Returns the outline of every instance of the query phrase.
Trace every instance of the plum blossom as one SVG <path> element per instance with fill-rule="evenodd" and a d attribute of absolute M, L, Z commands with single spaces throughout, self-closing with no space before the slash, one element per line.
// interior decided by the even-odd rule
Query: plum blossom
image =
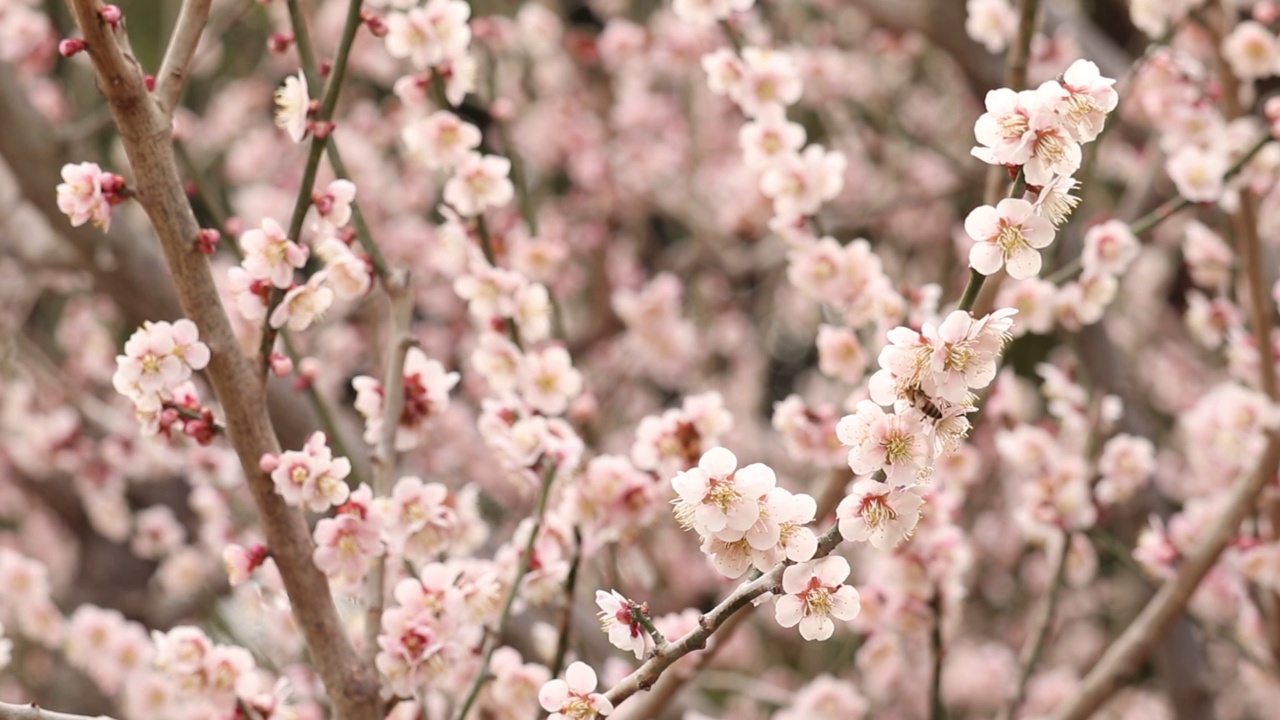
<path fill-rule="evenodd" d="M 416 562 L 426 562 L 447 548 L 462 531 L 462 520 L 456 508 L 456 498 L 451 498 L 447 487 L 439 483 L 425 483 L 419 477 L 408 476 L 398 479 L 390 496 L 378 500 L 378 514 L 386 519 L 384 536 L 390 552 Z"/>
<path fill-rule="evenodd" d="M 1017 14 L 1007 0 L 967 0 L 965 29 L 970 38 L 983 45 L 986 50 L 991 53 L 1001 52 L 1007 47 L 1017 28 Z"/>
<path fill-rule="evenodd" d="M 467 21 L 470 16 L 470 5 L 462 0 L 429 0 L 424 6 L 412 8 L 405 12 L 392 12 L 386 17 L 387 33 L 385 40 L 388 54 L 399 59 L 408 59 L 419 69 L 437 66 L 464 55 L 471 41 L 471 29 Z"/>
<path fill-rule="evenodd" d="M 1016 279 L 1025 279 L 1039 274 L 1042 262 L 1038 249 L 1048 246 L 1054 238 L 1054 230 L 1050 221 L 1035 214 L 1033 206 L 1024 199 L 1008 198 L 1000 201 L 994 208 L 986 205 L 973 209 L 964 222 L 966 233 L 976 241 L 969 255 L 970 267 L 984 275 L 991 275 L 1006 266 L 1010 276 Z"/>
<path fill-rule="evenodd" d="M 636 659 L 640 659 L 644 654 L 649 637 L 634 613 L 644 610 L 633 610 L 633 603 L 627 598 L 616 591 L 596 590 L 596 604 L 600 609 L 599 616 L 602 627 L 608 635 L 610 643 L 619 648 L 634 653 Z"/>
<path fill-rule="evenodd" d="M 124 180 L 117 175 L 104 171 L 96 163 L 86 162 L 77 164 L 65 164 L 60 171 L 63 182 L 57 186 L 57 204 L 60 210 L 68 216 L 72 225 L 78 227 L 89 221 L 105 232 L 110 226 L 112 204 L 123 199 L 118 194 L 124 187 Z"/>
<path fill-rule="evenodd" d="M 259 228 L 250 229 L 241 235 L 239 243 L 244 253 L 244 258 L 241 264 L 249 279 L 268 281 L 277 288 L 286 289 L 292 285 L 294 270 L 303 267 L 309 254 L 305 246 L 299 245 L 288 238 L 283 228 L 272 218 L 264 218 Z"/>
<path fill-rule="evenodd" d="M 443 192 L 443 200 L 462 216 L 473 217 L 482 213 L 486 208 L 504 206 L 514 198 L 514 188 L 510 180 L 511 161 L 504 157 L 470 152 L 457 164 L 454 175 L 446 182 Z"/>
<path fill-rule="evenodd" d="M 843 584 L 850 572 L 848 561 L 839 556 L 829 556 L 821 559 L 792 565 L 784 570 L 782 580 L 783 595 L 775 599 L 775 618 L 782 627 L 793 627 L 798 624 L 802 636 L 807 640 L 826 640 L 833 634 L 835 627 L 833 620 L 851 621 L 859 614 L 861 605 L 858 592 L 851 586 Z"/>
<path fill-rule="evenodd" d="M 582 393 L 583 381 L 581 373 L 573 367 L 572 360 L 567 350 L 561 346 L 553 345 L 525 355 L 521 360 L 517 375 L 519 390 L 524 400 L 535 410 L 549 416 L 560 415 L 567 410 L 570 402 Z"/>
<path fill-rule="evenodd" d="M 274 98 L 276 109 L 274 117 L 275 126 L 285 130 L 294 143 L 300 143 L 306 136 L 308 129 L 308 116 L 310 112 L 310 100 L 306 77 L 301 69 L 296 76 L 290 76 L 285 79 L 283 85 L 275 91 Z"/>
<path fill-rule="evenodd" d="M 1072 63 L 1062 76 L 1061 86 L 1067 93 L 1065 114 L 1068 127 L 1078 142 L 1090 142 L 1096 139 L 1103 129 L 1107 115 L 1117 108 L 1119 97 L 1114 88 L 1115 80 L 1102 76 L 1097 65 L 1090 61 L 1081 59 Z"/>
<path fill-rule="evenodd" d="M 211 355 L 208 347 L 198 340 L 198 327 L 189 319 L 181 319 L 173 323 L 148 321 L 131 336 L 124 346 L 124 354 L 116 357 L 117 368 L 112 378 L 113 388 L 133 401 L 140 413 L 149 414 L 160 410 L 162 402 L 171 399 L 175 390 L 190 377 L 193 370 L 202 370 L 208 363 Z"/>
<path fill-rule="evenodd" d="M 739 133 L 739 143 L 743 152 L 743 159 L 747 167 L 759 170 L 767 168 L 781 159 L 798 153 L 805 143 L 806 133 L 802 125 L 788 121 L 782 107 L 776 105 L 763 110 L 751 121 L 743 125 Z"/>
<path fill-rule="evenodd" d="M 802 153 L 785 155 L 762 174 L 760 181 L 760 187 L 763 194 L 773 200 L 775 213 L 783 217 L 815 215 L 822 203 L 833 199 L 842 191 L 847 161 L 843 153 L 836 151 L 828 152 L 822 145 L 809 145 Z"/>
<path fill-rule="evenodd" d="M 1274 32 L 1261 23 L 1254 20 L 1246 20 L 1238 23 L 1222 43 L 1222 55 L 1230 65 L 1233 72 L 1238 78 L 1246 82 L 1275 75 L 1280 71 L 1280 45 Z"/>
<path fill-rule="evenodd" d="M 1128 224 L 1118 220 L 1111 220 L 1090 227 L 1083 240 L 1084 246 L 1081 255 L 1081 263 L 1086 273 L 1103 273 L 1117 276 L 1123 274 L 1140 252 L 1140 244 L 1130 229 Z"/>
<path fill-rule="evenodd" d="M 288 329 L 293 332 L 300 332 L 308 328 L 327 311 L 333 303 L 334 293 L 327 283 L 328 275 L 327 271 L 321 271 L 312 275 L 306 283 L 296 285 L 288 291 L 270 315 L 269 323 L 272 328 L 278 329 L 287 325 Z"/>
<path fill-rule="evenodd" d="M 330 227 L 337 228 L 344 227 L 352 218 L 352 204 L 356 195 L 356 185 L 348 179 L 336 179 L 328 184 L 323 193 L 317 192 L 313 194 L 312 202 L 324 223 Z"/>
<path fill-rule="evenodd" d="M 426 421 L 445 412 L 449 405 L 449 392 L 458 382 L 461 376 L 456 372 L 447 372 L 439 361 L 429 358 L 418 347 L 411 347 L 406 354 L 404 369 L 404 408 L 399 419 L 395 443 L 397 451 L 411 450 L 425 440 Z M 364 440 L 372 445 L 379 442 L 383 421 L 383 388 L 378 380 L 370 376 L 358 376 L 351 382 L 357 393 L 354 407 L 366 420 Z"/>
<path fill-rule="evenodd" d="M 835 431 L 843 444 L 851 446 L 849 453 L 849 466 L 856 474 L 863 475 L 883 470 L 889 483 L 900 486 L 913 482 L 926 472 L 933 455 L 930 439 L 922 416 L 916 413 L 886 414 L 878 404 L 869 400 L 859 402 L 855 413 L 841 418 Z"/>
<path fill-rule="evenodd" d="M 431 169 L 452 168 L 461 164 L 481 143 L 481 132 L 476 126 L 462 120 L 453 113 L 441 110 L 410 123 L 402 130 L 401 137 L 408 157 Z"/>
<path fill-rule="evenodd" d="M 372 489 L 363 483 L 338 510 L 334 517 L 320 520 L 314 530 L 315 549 L 313 553 L 313 562 L 336 586 L 340 592 L 353 593 L 358 591 L 375 558 L 383 554 L 384 546 L 381 539 L 382 519 L 372 503 Z"/>
<path fill-rule="evenodd" d="M 679 497 L 676 501 L 675 513 L 682 526 L 695 529 L 701 534 L 713 534 L 723 530 L 745 532 L 757 523 L 760 516 L 759 499 L 776 485 L 776 477 L 772 469 L 758 462 L 738 470 L 737 459 L 733 453 L 722 447 L 715 447 L 703 454 L 696 467 L 678 474 L 671 481 Z"/>
<path fill-rule="evenodd" d="M 323 432 L 316 431 L 309 439 L 301 451 L 288 450 L 276 456 L 266 455 L 263 459 L 263 470 L 270 472 L 276 491 L 290 505 L 303 506 L 314 512 L 323 512 L 331 506 L 340 505 L 348 499 L 349 489 L 344 481 L 351 471 L 351 462 L 346 458 L 333 456 Z"/>
<path fill-rule="evenodd" d="M 372 284 L 370 264 L 360 257 L 345 243 L 333 236 L 327 236 L 315 244 L 315 254 L 324 261 L 325 284 L 338 299 L 349 300 L 361 297 L 368 292 Z"/>
<path fill-rule="evenodd" d="M 1222 195 L 1225 188 L 1225 177 L 1228 167 L 1227 157 L 1221 151 L 1193 146 L 1185 146 L 1175 153 L 1166 161 L 1166 171 L 1183 198 L 1195 202 L 1216 202 Z"/>
<path fill-rule="evenodd" d="M 923 502 L 919 486 L 903 487 L 893 487 L 885 483 L 863 478 L 854 484 L 849 495 L 844 498 L 837 508 L 838 527 L 843 538 L 848 541 L 868 541 L 878 549 L 888 549 L 910 537 L 920 518 L 920 512 Z"/>
<path fill-rule="evenodd" d="M 550 713 L 549 720 L 588 720 L 595 717 L 609 715 L 613 709 L 612 703 L 602 694 L 595 692 L 598 680 L 596 674 L 587 664 L 580 662 L 574 662 L 566 670 L 564 679 L 553 679 L 544 684 L 539 692 L 539 701 L 543 709 Z"/>
<path fill-rule="evenodd" d="M 235 544 L 229 544 L 223 549 L 222 557 L 228 576 L 229 585 L 236 587 L 248 581 L 254 570 L 261 566 L 269 557 L 269 551 L 264 545 L 258 544 L 248 548 Z"/>

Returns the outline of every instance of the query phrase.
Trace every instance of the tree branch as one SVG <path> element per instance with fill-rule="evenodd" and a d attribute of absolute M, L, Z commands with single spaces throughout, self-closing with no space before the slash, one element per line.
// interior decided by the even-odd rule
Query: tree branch
<path fill-rule="evenodd" d="M 95 717 L 51 711 L 40 708 L 34 704 L 26 705 L 20 705 L 4 703 L 0 703 L 0 720 L 113 720 L 107 716 L 99 716 Z"/>
<path fill-rule="evenodd" d="M 297 621 L 318 672 L 329 691 L 337 716 L 346 720 L 373 720 L 377 715 L 375 701 L 380 687 L 372 668 L 361 663 L 338 616 L 325 576 L 312 564 L 313 545 L 305 518 L 276 495 L 271 479 L 258 467 L 261 456 L 280 450 L 266 409 L 264 385 L 251 359 L 242 354 L 218 295 L 207 258 L 196 250 L 195 239 L 200 228 L 184 192 L 174 159 L 170 118 L 146 88 L 141 68 L 128 48 L 127 38 L 101 19 L 98 0 L 71 0 L 69 4 L 88 46 L 101 91 L 109 104 L 134 175 L 136 196 L 155 228 L 186 314 L 195 322 L 212 356 L 205 373 L 223 407 L 228 437 L 235 449 L 260 514 L 267 541 L 276 560 Z"/>
<path fill-rule="evenodd" d="M 1239 480 L 1232 490 L 1226 507 L 1203 538 L 1200 545 L 1186 558 L 1175 576 L 1164 583 L 1122 635 L 1111 644 L 1067 704 L 1051 717 L 1055 720 L 1084 720 L 1100 707 L 1147 658 L 1170 626 L 1180 614 L 1203 578 L 1236 533 L 1242 520 L 1254 510 L 1257 498 L 1263 488 L 1272 481 L 1280 465 L 1280 431 L 1268 434 L 1267 445 L 1254 473 Z"/>
<path fill-rule="evenodd" d="M 165 112 L 171 115 L 178 105 L 191 62 L 209 17 L 212 0 L 184 0 L 159 72 L 156 77 L 156 87 L 155 94 Z"/>
<path fill-rule="evenodd" d="M 604 695 L 616 706 L 639 691 L 651 688 L 663 672 L 679 659 L 695 651 L 704 649 L 710 637 L 736 613 L 751 604 L 753 600 L 770 591 L 781 582 L 783 572 L 789 563 L 783 562 L 759 577 L 741 585 L 723 601 L 710 611 L 700 617 L 698 626 L 678 639 L 667 644 L 665 650 L 657 652 L 632 673 L 624 678 Z M 843 540 L 837 527 L 833 527 L 820 538 L 814 560 L 826 556 Z"/>

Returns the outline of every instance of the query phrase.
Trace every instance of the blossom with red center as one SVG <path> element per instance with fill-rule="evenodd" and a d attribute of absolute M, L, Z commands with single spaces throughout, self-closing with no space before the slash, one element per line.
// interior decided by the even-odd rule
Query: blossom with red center
<path fill-rule="evenodd" d="M 608 635 L 610 643 L 619 648 L 633 653 L 637 659 L 642 658 L 647 646 L 648 636 L 635 614 L 632 602 L 616 591 L 597 590 L 595 598 L 597 606 L 601 609 L 598 613 L 602 627 Z"/>
<path fill-rule="evenodd" d="M 449 407 L 449 391 L 461 380 L 458 372 L 447 372 L 439 361 L 429 358 L 418 347 L 412 347 L 407 351 L 404 367 L 404 405 L 399 421 L 395 442 L 396 450 L 401 451 L 412 449 L 426 439 L 426 420 L 444 413 Z M 366 428 L 364 439 L 371 444 L 377 444 L 380 439 L 383 421 L 383 388 L 378 380 L 369 376 L 358 376 L 351 381 L 357 392 L 354 408 L 365 418 Z"/>
<path fill-rule="evenodd" d="M 284 230 L 274 219 L 264 218 L 260 227 L 249 230 L 242 234 L 239 242 L 244 255 L 241 265 L 250 279 L 268 281 L 277 288 L 286 289 L 292 285 L 294 270 L 303 267 L 309 254 L 306 248 L 294 242 L 287 237 Z"/>

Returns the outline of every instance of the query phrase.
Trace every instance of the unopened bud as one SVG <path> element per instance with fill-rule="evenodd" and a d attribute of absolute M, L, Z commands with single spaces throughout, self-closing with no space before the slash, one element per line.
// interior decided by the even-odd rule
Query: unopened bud
<path fill-rule="evenodd" d="M 221 238 L 220 232 L 215 229 L 201 229 L 198 233 L 196 239 L 196 247 L 199 252 L 206 255 L 212 255 L 216 250 L 218 244 Z"/>
<path fill-rule="evenodd" d="M 271 52 L 282 54 L 288 51 L 294 42 L 295 38 L 293 34 L 289 33 L 273 33 L 268 40 L 268 47 Z"/>
<path fill-rule="evenodd" d="M 118 6 L 112 5 L 107 5 L 99 10 L 99 14 L 102 19 L 114 29 L 118 29 L 122 16 L 122 11 Z"/>
<path fill-rule="evenodd" d="M 276 454 L 270 453 L 264 453 L 261 457 L 259 463 L 259 468 L 265 473 L 272 473 L 279 465 L 279 458 Z"/>
<path fill-rule="evenodd" d="M 335 125 L 333 122 L 323 121 L 314 121 L 310 123 L 314 136 L 319 139 L 325 139 L 333 132 Z"/>
<path fill-rule="evenodd" d="M 156 84 L 156 79 L 154 75 L 146 75 L 144 78 L 144 84 L 149 92 L 154 92 Z"/>
<path fill-rule="evenodd" d="M 58 46 L 59 53 L 64 57 L 69 58 L 87 49 L 87 44 L 83 39 L 77 38 L 69 38 L 61 41 Z"/>
<path fill-rule="evenodd" d="M 290 358 L 279 353 L 272 353 L 269 358 L 269 364 L 271 372 L 278 377 L 285 377 L 293 373 L 293 363 Z"/>
<path fill-rule="evenodd" d="M 384 18 L 367 11 L 361 12 L 361 18 L 363 22 L 368 28 L 371 34 L 378 38 L 382 38 L 387 35 L 389 29 Z"/>

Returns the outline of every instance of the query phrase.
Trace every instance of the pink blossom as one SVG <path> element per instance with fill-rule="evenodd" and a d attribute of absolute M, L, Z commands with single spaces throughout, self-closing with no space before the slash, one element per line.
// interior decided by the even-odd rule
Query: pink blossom
<path fill-rule="evenodd" d="M 134 534 L 130 548 L 135 555 L 147 559 L 158 559 L 182 544 L 186 536 L 185 530 L 169 507 L 161 505 L 156 505 L 139 512 L 136 517 Z"/>
<path fill-rule="evenodd" d="M 535 410 L 549 416 L 562 414 L 568 407 L 569 403 L 583 391 L 583 381 L 581 373 L 573 367 L 568 351 L 556 344 L 525 355 L 521 361 L 517 376 L 519 389 L 524 400 Z"/>
<path fill-rule="evenodd" d="M 670 481 L 679 496 L 676 507 L 676 517 L 684 527 L 694 529 L 703 534 L 713 534 L 725 529 L 744 532 L 757 523 L 760 514 L 759 499 L 776 485 L 776 477 L 772 469 L 758 462 L 737 470 L 737 460 L 733 453 L 722 447 L 714 447 L 703 454 L 696 467 L 678 474 Z"/>
<path fill-rule="evenodd" d="M 539 701 L 542 708 L 550 713 L 549 720 L 585 720 L 599 716 L 606 716 L 613 711 L 612 703 L 603 695 L 595 692 L 597 677 L 594 671 L 583 662 L 574 662 L 567 668 L 564 679 L 553 679 L 544 684 L 539 692 Z"/>
<path fill-rule="evenodd" d="M 352 204 L 356 195 L 356 185 L 349 180 L 343 179 L 336 179 L 328 184 L 323 193 L 317 193 L 313 194 L 312 202 L 324 223 L 331 227 L 338 228 L 345 226 L 352 218 Z"/>
<path fill-rule="evenodd" d="M 430 169 L 453 168 L 459 165 L 481 144 L 481 131 L 472 124 L 465 122 L 450 112 L 441 110 L 421 119 L 411 122 L 403 130 L 400 136 L 409 157 Z"/>
<path fill-rule="evenodd" d="M 1222 43 L 1222 56 L 1229 63 L 1234 74 L 1241 80 L 1246 82 L 1275 75 L 1280 71 L 1280 46 L 1274 32 L 1261 23 L 1251 20 L 1247 20 L 1238 23 Z"/>
<path fill-rule="evenodd" d="M 512 163 L 505 157 L 468 152 L 457 165 L 453 176 L 446 182 L 443 193 L 443 200 L 462 216 L 471 217 L 482 214 L 486 208 L 504 206 L 514 198 L 514 188 L 509 178 Z"/>
<path fill-rule="evenodd" d="M 1031 204 L 1025 200 L 1008 198 L 999 202 L 996 207 L 982 206 L 971 211 L 965 221 L 965 230 L 975 243 L 970 252 L 969 261 L 971 267 L 984 275 L 991 275 L 1006 265 L 1010 276 L 1016 279 L 1025 279 L 1040 273 L 1041 258 L 1037 250 L 1050 244 L 1054 237 L 1053 226 L 1049 221 L 1036 215 Z"/>
<path fill-rule="evenodd" d="M 1007 0 L 967 0 L 965 29 L 970 38 L 979 43 L 990 53 L 999 53 L 1007 47 L 1017 28 L 1017 15 Z"/>
<path fill-rule="evenodd" d="M 1140 244 L 1129 228 L 1128 224 L 1118 220 L 1111 220 L 1091 227 L 1085 234 L 1081 262 L 1086 273 L 1103 273 L 1120 276 L 1140 253 Z"/>
<path fill-rule="evenodd" d="M 308 257 L 308 251 L 285 236 L 285 230 L 272 218 L 264 218 L 260 227 L 246 231 L 240 238 L 240 244 L 245 256 L 241 264 L 250 279 L 268 281 L 277 288 L 285 289 L 292 285 L 294 269 L 303 267 Z"/>
<path fill-rule="evenodd" d="M 447 549 L 462 529 L 462 523 L 445 486 L 438 483 L 424 483 L 419 477 L 407 476 L 397 481 L 389 498 L 381 499 L 381 514 L 385 519 L 385 537 L 390 552 L 416 562 L 425 562 Z"/>
<path fill-rule="evenodd" d="M 1118 105 L 1118 94 L 1114 88 L 1115 80 L 1101 76 L 1098 66 L 1093 62 L 1081 59 L 1073 62 L 1063 74 L 1061 86 L 1068 94 L 1065 113 L 1068 125 L 1079 142 L 1092 142 L 1102 131 L 1106 118 Z"/>
<path fill-rule="evenodd" d="M 739 144 L 742 149 L 744 161 L 748 167 L 755 169 L 766 169 L 780 159 L 798 153 L 805 143 L 806 134 L 802 125 L 788 121 L 782 106 L 772 106 L 762 111 L 754 120 L 743 125 L 739 133 Z"/>
<path fill-rule="evenodd" d="M 819 368 L 825 375 L 851 383 L 856 383 L 864 377 L 868 362 L 867 353 L 855 334 L 850 329 L 823 324 L 819 327 L 817 342 L 819 357 Z"/>
<path fill-rule="evenodd" d="M 470 16 L 470 6 L 461 0 L 429 0 L 423 7 L 414 7 L 405 12 L 392 12 L 386 18 L 388 32 L 385 39 L 387 51 L 392 57 L 409 60 L 419 69 L 439 65 L 464 54 L 471 40 L 471 30 L 467 21 Z"/>
<path fill-rule="evenodd" d="M 801 635 L 807 640 L 827 640 L 835 630 L 833 619 L 847 621 L 854 619 L 860 612 L 860 600 L 857 591 L 851 586 L 843 584 L 850 571 L 848 561 L 839 556 L 829 556 L 818 560 L 796 564 L 785 569 L 782 580 L 783 595 L 775 600 L 775 618 L 782 627 L 793 627 L 799 623 Z"/>
<path fill-rule="evenodd" d="M 920 511 L 923 501 L 917 487 L 894 488 L 887 484 L 871 480 L 859 480 L 839 505 L 836 512 L 842 537 L 849 542 L 868 541 L 877 549 L 889 549 L 910 537 L 920 518 Z"/>
<path fill-rule="evenodd" d="M 742 12 L 750 9 L 754 4 L 756 0 L 674 0 L 672 4 L 672 10 L 682 21 L 702 25 L 714 24 L 716 21 L 728 19 L 734 12 Z"/>
<path fill-rule="evenodd" d="M 270 554 L 265 546 L 259 544 L 249 548 L 234 544 L 229 544 L 224 548 L 222 556 L 225 567 L 227 571 L 229 584 L 233 587 L 241 585 L 249 580 L 254 570 L 262 565 Z"/>
<path fill-rule="evenodd" d="M 321 519 L 314 530 L 315 549 L 312 556 L 315 564 L 342 592 L 353 594 L 358 591 L 375 558 L 383 554 L 384 548 L 381 538 L 382 526 L 381 517 L 372 507 L 372 489 L 363 484 L 351 494 L 350 502 L 340 507 L 336 517 Z"/>
<path fill-rule="evenodd" d="M 634 653 L 636 659 L 640 659 L 645 651 L 648 643 L 648 635 L 633 614 L 631 601 L 616 591 L 597 590 L 595 598 L 597 606 L 601 609 L 598 613 L 602 627 L 608 635 L 610 643 L 616 647 Z"/>
<path fill-rule="evenodd" d="M 112 174 L 103 172 L 96 163 L 65 164 L 60 172 L 64 182 L 57 186 L 57 203 L 60 210 L 69 216 L 72 225 L 78 227 L 89 221 L 104 231 L 109 229 L 111 217 L 111 206 L 104 194 L 102 184 L 104 179 Z"/>
<path fill-rule="evenodd" d="M 412 347 L 407 351 L 404 367 L 404 385 L 405 389 L 404 408 L 399 419 L 395 442 L 397 451 L 412 449 L 425 440 L 428 420 L 446 412 L 449 406 L 449 391 L 458 383 L 460 376 L 455 372 L 447 372 L 439 361 L 429 358 L 417 347 Z M 357 376 L 352 383 L 357 392 L 355 408 L 366 420 L 365 441 L 372 444 L 379 442 L 383 420 L 383 392 L 380 382 L 369 376 Z"/>
<path fill-rule="evenodd" d="M 1193 146 L 1186 146 L 1170 156 L 1166 163 L 1166 169 L 1181 196 L 1193 202 L 1215 202 L 1222 196 L 1225 186 L 1225 175 L 1228 168 L 1228 161 L 1222 152 L 1214 149 L 1204 149 Z"/>
<path fill-rule="evenodd" d="M 286 326 L 291 332 L 300 332 L 308 328 L 326 312 L 333 303 L 334 292 L 328 285 L 328 271 L 321 271 L 314 274 L 303 284 L 296 285 L 289 290 L 271 314 L 269 321 L 270 327 L 278 329 Z"/>
<path fill-rule="evenodd" d="M 817 213 L 823 202 L 834 199 L 843 189 L 843 178 L 847 165 L 846 157 L 838 151 L 827 152 L 822 145 L 809 145 L 802 153 L 783 156 L 761 175 L 760 187 L 763 194 L 773 200 L 775 213 L 781 216 L 813 215 Z"/>
<path fill-rule="evenodd" d="M 887 481 L 896 486 L 912 483 L 925 473 L 932 460 L 932 450 L 925 425 L 918 414 L 887 414 L 874 402 L 865 400 L 858 403 L 856 412 L 841 419 L 835 430 L 842 443 L 851 447 L 848 458 L 850 468 L 857 474 L 869 474 L 882 470 L 886 473 Z"/>
<path fill-rule="evenodd" d="M 349 490 L 344 480 L 351 471 L 350 460 L 341 457 L 334 458 L 326 443 L 324 433 L 316 432 L 310 438 L 302 451 L 286 451 L 280 454 L 277 465 L 270 473 L 276 492 L 282 496 L 288 504 L 304 506 L 315 512 L 321 512 L 334 505 L 339 505 L 347 499 Z"/>
<path fill-rule="evenodd" d="M 778 105 L 787 106 L 796 103 L 802 95 L 803 87 L 798 66 L 790 54 L 779 50 L 754 47 L 747 47 L 742 50 L 742 60 L 745 71 L 736 92 L 730 96 L 738 102 L 746 116 L 753 117 L 769 112 Z M 732 0 L 739 3 L 744 0 Z"/>

